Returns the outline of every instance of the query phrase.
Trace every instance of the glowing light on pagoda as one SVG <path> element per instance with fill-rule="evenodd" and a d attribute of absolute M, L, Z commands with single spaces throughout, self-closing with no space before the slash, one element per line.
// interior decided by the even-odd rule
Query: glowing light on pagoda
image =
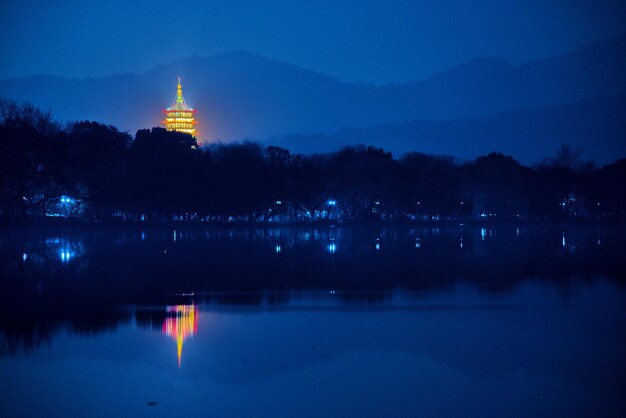
<path fill-rule="evenodd" d="M 178 365 L 180 368 L 184 340 L 189 337 L 193 337 L 197 332 L 198 316 L 197 307 L 193 305 L 179 305 L 175 306 L 168 306 L 167 309 L 168 316 L 165 320 L 162 327 L 162 333 L 175 339 L 177 344 Z"/>
<path fill-rule="evenodd" d="M 197 132 L 195 128 L 196 123 L 194 116 L 197 112 L 186 103 L 183 97 L 180 77 L 178 78 L 177 93 L 175 101 L 171 106 L 163 111 L 166 115 L 163 123 L 167 130 L 187 133 L 196 136 Z"/>

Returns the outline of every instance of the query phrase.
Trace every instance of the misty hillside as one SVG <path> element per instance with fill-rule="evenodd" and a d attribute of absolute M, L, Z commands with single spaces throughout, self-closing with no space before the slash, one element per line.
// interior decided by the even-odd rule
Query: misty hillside
<path fill-rule="evenodd" d="M 496 151 L 515 156 L 526 164 L 536 163 L 547 156 L 552 156 L 559 144 L 568 144 L 583 149 L 583 159 L 591 159 L 599 163 L 611 162 L 626 154 L 626 95 L 611 97 L 591 99 L 576 103 L 507 112 L 481 117 L 445 120 L 422 120 L 361 128 L 342 129 L 332 134 L 288 135 L 272 138 L 267 144 L 282 146 L 299 153 L 329 152 L 346 145 L 361 143 L 381 147 L 399 156 L 407 152 L 418 150 L 425 153 L 454 155 L 460 159 L 470 159 Z"/>
<path fill-rule="evenodd" d="M 34 76 L 0 81 L 0 96 L 20 101 L 29 101 L 53 112 L 59 120 L 95 120 L 112 124 L 132 133 L 137 129 L 159 125 L 162 118 L 162 109 L 170 105 L 175 96 L 176 76 L 182 76 L 186 101 L 198 110 L 200 138 L 205 140 L 254 138 L 263 140 L 278 135 L 316 132 L 331 133 L 344 127 L 367 127 L 413 120 L 434 119 L 470 118 L 509 111 L 577 102 L 597 97 L 614 95 L 626 90 L 626 35 L 604 41 L 592 43 L 569 53 L 516 66 L 495 58 L 477 59 L 436 74 L 427 80 L 402 84 L 377 86 L 342 82 L 329 76 L 246 52 L 224 53 L 205 58 L 194 57 L 183 59 L 138 75 L 127 74 L 101 78 L 73 79 L 51 76 Z M 402 148 L 404 143 L 394 144 L 389 137 L 386 141 L 386 148 Z"/>

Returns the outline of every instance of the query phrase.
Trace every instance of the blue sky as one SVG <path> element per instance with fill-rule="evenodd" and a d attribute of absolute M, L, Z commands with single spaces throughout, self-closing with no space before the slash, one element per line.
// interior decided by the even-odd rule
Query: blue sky
<path fill-rule="evenodd" d="M 435 0 L 431 1 L 323 0 L 205 1 L 189 0 L 185 2 L 131 1 L 22 0 L 5 3 L 0 11 L 0 78 L 38 74 L 54 74 L 70 77 L 95 77 L 127 72 L 142 72 L 186 56 L 195 55 L 204 56 L 230 50 L 247 50 L 335 76 L 342 80 L 381 84 L 423 79 L 436 72 L 478 56 L 497 56 L 516 63 L 560 53 L 594 40 L 602 39 L 626 32 L 626 5 L 625 1 L 539 0 L 518 1 L 504 0 Z"/>

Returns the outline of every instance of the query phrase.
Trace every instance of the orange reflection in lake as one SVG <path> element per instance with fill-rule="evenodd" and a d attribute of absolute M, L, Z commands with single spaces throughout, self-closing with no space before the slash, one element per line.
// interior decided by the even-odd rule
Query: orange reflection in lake
<path fill-rule="evenodd" d="M 175 339 L 177 343 L 178 364 L 180 368 L 183 345 L 185 339 L 197 333 L 198 313 L 196 305 L 175 305 L 166 307 L 168 315 L 163 324 L 162 329 L 163 333 Z"/>

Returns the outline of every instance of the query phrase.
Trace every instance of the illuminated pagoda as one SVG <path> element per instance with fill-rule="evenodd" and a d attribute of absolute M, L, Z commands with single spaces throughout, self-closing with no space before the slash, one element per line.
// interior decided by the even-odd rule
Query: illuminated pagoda
<path fill-rule="evenodd" d="M 175 101 L 171 106 L 163 111 L 166 115 L 163 123 L 168 131 L 175 131 L 187 133 L 196 136 L 196 131 L 195 126 L 197 122 L 194 120 L 194 115 L 197 111 L 190 107 L 185 101 L 183 97 L 181 83 L 178 77 L 177 94 Z"/>

